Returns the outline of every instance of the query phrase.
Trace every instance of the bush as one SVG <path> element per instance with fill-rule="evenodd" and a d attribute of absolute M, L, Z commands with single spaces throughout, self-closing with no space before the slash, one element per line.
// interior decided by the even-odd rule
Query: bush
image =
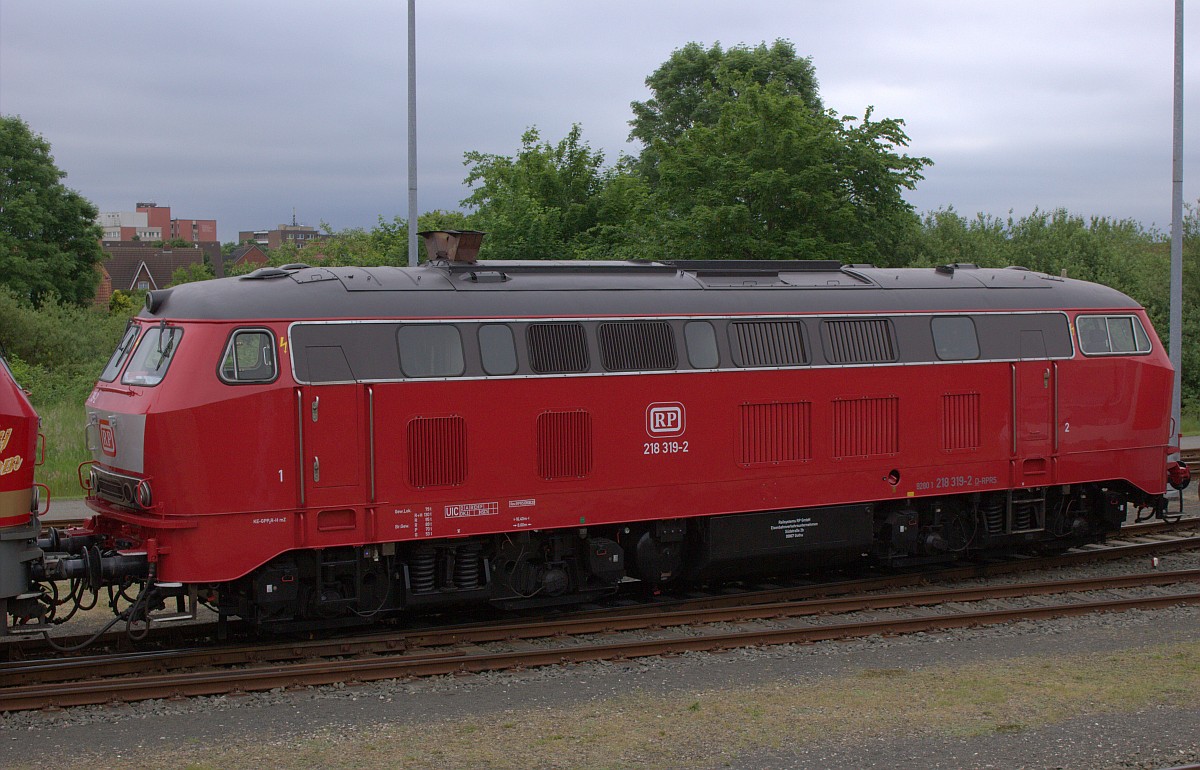
<path fill-rule="evenodd" d="M 0 339 L 4 344 L 6 358 L 19 385 L 29 392 L 31 401 L 42 419 L 42 430 L 47 440 L 46 451 L 47 463 L 37 471 L 38 480 L 50 486 L 52 497 L 81 495 L 76 476 L 76 465 L 90 458 L 82 439 L 85 420 L 84 403 L 119 339 L 134 309 L 121 307 L 114 312 L 61 304 L 51 298 L 35 309 L 19 300 L 9 291 L 0 289 Z"/>

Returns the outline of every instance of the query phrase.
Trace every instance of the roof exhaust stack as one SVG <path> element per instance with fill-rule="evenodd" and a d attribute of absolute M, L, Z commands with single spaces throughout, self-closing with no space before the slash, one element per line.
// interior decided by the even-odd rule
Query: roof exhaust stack
<path fill-rule="evenodd" d="M 484 236 L 486 232 L 470 230 L 434 230 L 417 233 L 424 239 L 429 261 L 445 261 L 451 264 L 474 264 Z"/>

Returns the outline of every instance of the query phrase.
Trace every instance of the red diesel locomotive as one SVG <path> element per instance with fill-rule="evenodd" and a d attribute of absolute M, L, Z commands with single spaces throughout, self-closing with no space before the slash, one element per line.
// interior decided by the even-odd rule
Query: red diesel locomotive
<path fill-rule="evenodd" d="M 440 256 L 416 268 L 327 268 L 296 265 L 151 292 L 87 400 L 88 434 L 95 461 L 83 471 L 93 516 L 84 527 L 43 540 L 47 554 L 31 573 L 35 580 L 74 578 L 83 585 L 138 584 L 147 610 L 171 597 L 206 602 L 222 615 L 282 629 L 353 623 L 405 610 L 477 602 L 513 607 L 591 598 L 631 579 L 651 585 L 773 574 L 866 558 L 886 563 L 989 551 L 1055 549 L 1101 539 L 1120 525 L 1130 504 L 1162 514 L 1168 470 L 1172 368 L 1144 310 L 1127 296 L 1099 285 L 1011 268 L 880 269 L 827 262 L 477 262 Z"/>
<path fill-rule="evenodd" d="M 0 355 L 0 617 L 36 617 L 44 607 L 39 601 L 40 593 L 31 589 L 28 570 L 42 556 L 35 543 L 40 529 L 38 516 L 41 486 L 34 483 L 34 468 L 38 463 L 39 419 L 25 393 L 15 381 L 6 361 Z M 0 624 L 0 634 L 6 626 Z"/>

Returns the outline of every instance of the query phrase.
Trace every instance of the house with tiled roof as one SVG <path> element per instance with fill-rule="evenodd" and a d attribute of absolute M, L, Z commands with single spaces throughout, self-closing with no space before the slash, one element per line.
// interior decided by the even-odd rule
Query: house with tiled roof
<path fill-rule="evenodd" d="M 101 246 L 107 257 L 102 266 L 109 276 L 112 290 L 130 291 L 162 289 L 170 285 L 172 276 L 176 270 L 198 263 L 204 264 L 206 254 L 212 265 L 221 259 L 220 243 L 205 244 L 198 247 L 159 247 L 134 241 L 104 241 Z"/>
<path fill-rule="evenodd" d="M 105 268 L 102 264 L 96 264 L 96 270 L 100 275 L 100 279 L 97 288 L 95 297 L 93 301 L 94 306 L 100 308 L 108 308 L 113 292 L 111 277 Z"/>
<path fill-rule="evenodd" d="M 267 254 L 256 244 L 243 244 L 225 257 L 225 264 L 229 267 L 246 264 L 250 264 L 258 266 L 262 266 L 267 264 L 269 260 Z"/>

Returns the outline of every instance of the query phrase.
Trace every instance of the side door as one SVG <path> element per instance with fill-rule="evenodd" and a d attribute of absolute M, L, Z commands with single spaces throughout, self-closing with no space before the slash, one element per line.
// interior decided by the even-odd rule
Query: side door
<path fill-rule="evenodd" d="M 362 434 L 363 386 L 350 383 L 302 386 L 297 391 L 297 416 L 301 441 L 301 475 L 303 480 L 304 502 L 311 507 L 359 503 L 363 501 L 363 458 L 366 450 Z"/>
<path fill-rule="evenodd" d="M 1056 368 L 1053 361 L 1046 360 L 1046 346 L 1042 330 L 1021 330 L 1020 335 L 1021 360 L 1013 363 L 1014 480 L 1017 484 L 1041 486 L 1052 482 L 1054 446 L 1054 401 L 1056 390 Z"/>

